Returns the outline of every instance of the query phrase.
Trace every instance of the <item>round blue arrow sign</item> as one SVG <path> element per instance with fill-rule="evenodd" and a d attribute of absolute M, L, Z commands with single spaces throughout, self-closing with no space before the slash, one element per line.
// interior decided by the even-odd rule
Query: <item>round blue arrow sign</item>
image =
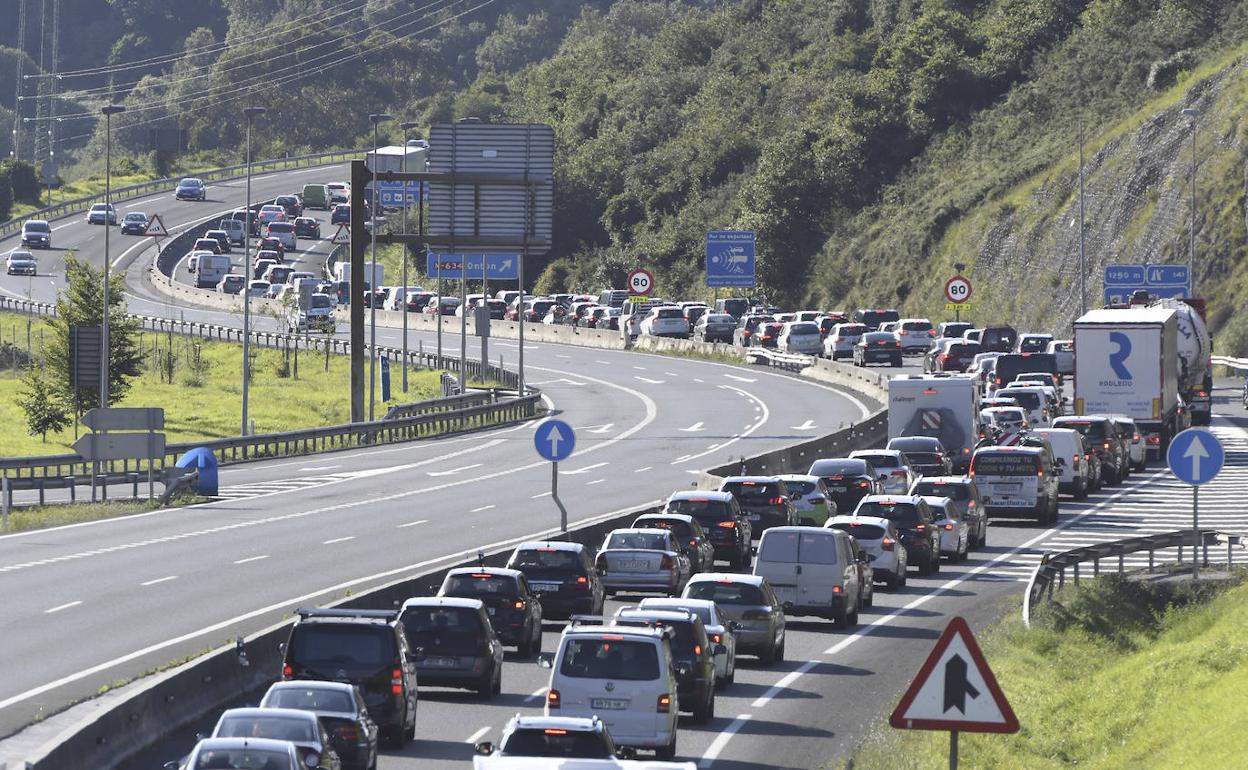
<path fill-rule="evenodd" d="M 535 432 L 534 437 L 535 446 L 538 453 L 543 459 L 554 462 L 562 461 L 572 454 L 575 444 L 575 437 L 572 427 L 566 422 L 554 419 L 550 419 L 539 425 Z"/>
<path fill-rule="evenodd" d="M 1203 429 L 1191 428 L 1181 432 L 1172 439 L 1167 454 L 1168 465 L 1178 479 L 1190 485 L 1202 485 L 1212 480 L 1222 469 L 1225 457 L 1224 449 L 1219 440 L 1210 432 Z"/>

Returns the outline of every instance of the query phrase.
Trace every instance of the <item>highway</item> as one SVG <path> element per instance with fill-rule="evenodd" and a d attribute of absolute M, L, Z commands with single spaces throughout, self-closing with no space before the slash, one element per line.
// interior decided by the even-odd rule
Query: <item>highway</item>
<path fill-rule="evenodd" d="M 297 606 L 317 603 L 548 529 L 558 522 L 549 494 L 549 469 L 532 451 L 532 426 L 518 426 L 461 437 L 224 468 L 222 502 L 86 525 L 0 537 L 0 626 L 19 629 L 0 660 L 0 734 L 108 684 L 270 625 Z M 811 767 L 848 752 L 903 687 L 950 616 L 960 613 L 978 627 L 998 616 L 1003 598 L 1017 593 L 1042 551 L 1186 525 L 1188 492 L 1155 466 L 1080 503 L 1064 499 L 1057 528 L 994 521 L 986 549 L 894 593 L 880 591 L 858 630 L 840 631 L 821 621 L 791 621 L 786 663 L 768 669 L 744 657 L 735 684 L 720 695 L 713 724 L 681 729 L 678 755 L 718 768 Z M 578 430 L 578 452 L 561 466 L 560 490 L 574 522 L 660 500 L 691 483 L 701 469 L 826 433 L 879 407 L 862 397 L 775 372 L 664 356 L 527 343 L 527 377 Z M 501 697 L 487 705 L 458 690 L 422 690 L 417 742 L 382 758 L 381 768 L 462 766 L 475 740 L 495 739 L 509 716 L 538 709 L 548 672 L 509 656 Z M 1226 470 L 1207 492 L 1209 525 L 1243 529 L 1248 519 L 1235 504 L 1248 474 L 1248 439 L 1242 429 L 1219 417 L 1214 427 L 1231 449 Z M 146 239 L 113 237 L 114 260 L 129 275 L 131 311 L 238 325 L 235 315 L 168 304 L 139 280 L 151 253 Z M 242 181 L 211 185 L 209 203 L 173 202 L 170 194 L 120 204 L 118 209 L 159 213 L 170 228 L 241 206 Z M 3 277 L 0 292 L 50 301 L 63 274 L 55 251 L 40 254 L 40 277 Z M 252 183 L 255 201 L 293 190 L 305 182 L 346 178 L 343 166 L 258 176 Z M 54 223 L 56 244 L 101 263 L 103 230 L 73 219 Z M 132 766 L 152 767 L 189 749 L 188 735 L 159 746 Z M 398 345 L 399 330 L 377 328 L 379 344 Z M 493 341 L 492 348 L 512 359 L 516 343 Z M 544 649 L 553 649 L 560 627 L 549 625 Z M 410 339 L 432 349 L 432 336 L 413 333 Z M 1242 415 L 1242 408 L 1219 403 L 1219 411 Z M 306 258 L 321 258 L 322 241 Z"/>

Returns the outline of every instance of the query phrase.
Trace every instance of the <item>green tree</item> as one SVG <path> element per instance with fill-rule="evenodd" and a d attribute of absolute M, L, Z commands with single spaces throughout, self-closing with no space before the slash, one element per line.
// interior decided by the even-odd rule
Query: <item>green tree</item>
<path fill-rule="evenodd" d="M 71 325 L 97 326 L 103 323 L 103 281 L 102 272 L 69 252 L 66 256 L 66 288 L 57 295 L 56 317 L 52 319 L 53 334 L 48 346 L 46 365 L 52 388 L 65 404 L 73 404 L 77 411 L 97 405 L 99 401 L 99 382 L 79 382 L 76 395 L 69 367 L 70 345 L 69 334 Z M 114 273 L 110 276 L 109 305 L 109 405 L 118 403 L 128 392 L 132 379 L 142 372 L 142 360 L 136 339 L 140 329 L 138 322 L 128 317 L 123 300 L 124 285 L 121 275 Z"/>
<path fill-rule="evenodd" d="M 70 424 L 70 417 L 63 400 L 58 397 L 48 381 L 43 368 L 32 365 L 26 368 L 22 380 L 22 387 L 18 395 L 17 404 L 25 414 L 29 435 L 39 435 L 45 444 L 49 432 L 59 433 Z"/>
<path fill-rule="evenodd" d="M 14 202 L 13 193 L 10 174 L 8 169 L 0 166 L 0 221 L 5 221 L 9 219 Z"/>

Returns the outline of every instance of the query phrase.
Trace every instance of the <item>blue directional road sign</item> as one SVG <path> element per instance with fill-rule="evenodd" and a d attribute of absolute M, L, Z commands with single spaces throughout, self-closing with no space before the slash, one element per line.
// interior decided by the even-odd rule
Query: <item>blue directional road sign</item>
<path fill-rule="evenodd" d="M 575 437 L 572 427 L 566 422 L 554 419 L 549 419 L 540 424 L 536 430 L 534 441 L 537 452 L 544 459 L 554 462 L 562 461 L 572 454 L 575 444 Z"/>
<path fill-rule="evenodd" d="M 430 252 L 427 257 L 427 275 L 431 278 L 441 278 L 458 279 L 466 273 L 466 278 L 474 280 L 517 280 L 519 271 L 519 254 L 437 254 Z M 467 260 L 466 269 L 464 264 Z"/>
<path fill-rule="evenodd" d="M 1125 303 L 1129 301 L 1132 293 L 1138 290 L 1146 290 L 1149 294 L 1164 298 L 1182 298 L 1190 296 L 1190 277 L 1188 265 L 1153 264 L 1143 265 L 1109 265 L 1105 267 L 1103 281 L 1105 304 Z"/>
<path fill-rule="evenodd" d="M 1225 455 L 1224 449 L 1219 440 L 1207 430 L 1194 428 L 1183 431 L 1173 438 L 1168 449 L 1167 460 L 1171 470 L 1179 480 L 1192 486 L 1202 485 L 1212 480 L 1223 467 Z"/>
<path fill-rule="evenodd" d="M 752 287 L 756 285 L 755 268 L 755 233 L 751 231 L 709 231 L 706 238 L 706 282 L 708 287 Z"/>
<path fill-rule="evenodd" d="M 382 206 L 386 208 L 400 208 L 403 204 L 403 195 L 405 183 L 400 181 L 389 182 L 379 181 L 380 198 Z M 415 206 L 420 198 L 421 191 L 419 182 L 412 181 L 406 183 L 408 206 Z M 371 202 L 371 182 L 366 186 L 365 200 Z M 428 182 L 424 182 L 424 198 L 428 197 Z"/>

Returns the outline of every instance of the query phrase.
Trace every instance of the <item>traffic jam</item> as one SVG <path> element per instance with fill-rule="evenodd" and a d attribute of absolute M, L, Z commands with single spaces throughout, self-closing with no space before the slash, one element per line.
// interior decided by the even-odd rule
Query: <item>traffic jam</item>
<path fill-rule="evenodd" d="M 385 610 L 301 608 L 283 649 L 280 674 L 255 707 L 225 710 L 213 731 L 167 768 L 254 767 L 375 768 L 383 750 L 400 750 L 416 736 L 419 694 L 433 687 L 466 690 L 485 703 L 501 697 L 510 668 L 535 664 L 549 675 L 536 703 L 494 728 L 500 739 L 474 744 L 476 768 L 553 767 L 555 759 L 577 759 L 577 767 L 680 767 L 680 727 L 712 721 L 718 693 L 732 693 L 739 659 L 770 668 L 786 660 L 786 623 L 816 617 L 839 629 L 853 629 L 880 591 L 903 590 L 910 575 L 929 576 L 989 545 L 992 520 L 1027 518 L 1046 528 L 1058 523 L 1062 499 L 1080 500 L 1164 458 L 1168 444 L 1184 428 L 1210 423 L 1210 349 L 1202 301 L 1145 298 L 1089 311 L 1074 322 L 1071 340 L 955 321 L 936 324 L 887 309 L 863 309 L 850 314 L 781 310 L 743 298 L 719 300 L 714 305 L 641 300 L 622 289 L 591 299 L 509 297 L 509 304 L 536 315 L 545 301 L 580 320 L 609 318 L 639 334 L 705 335 L 711 318 L 728 315 L 732 324 L 715 339 L 740 345 L 771 345 L 866 365 L 921 358 L 923 374 L 901 374 L 888 380 L 886 444 L 818 460 L 790 474 L 722 477 L 714 488 L 677 490 L 658 509 L 606 534 L 597 548 L 563 540 L 522 542 L 503 565 L 452 568 L 436 592 Z M 554 649 L 543 650 L 543 630 L 559 632 Z M 816 342 L 797 342 L 809 325 Z M 239 764 L 262 756 L 273 764 Z"/>

